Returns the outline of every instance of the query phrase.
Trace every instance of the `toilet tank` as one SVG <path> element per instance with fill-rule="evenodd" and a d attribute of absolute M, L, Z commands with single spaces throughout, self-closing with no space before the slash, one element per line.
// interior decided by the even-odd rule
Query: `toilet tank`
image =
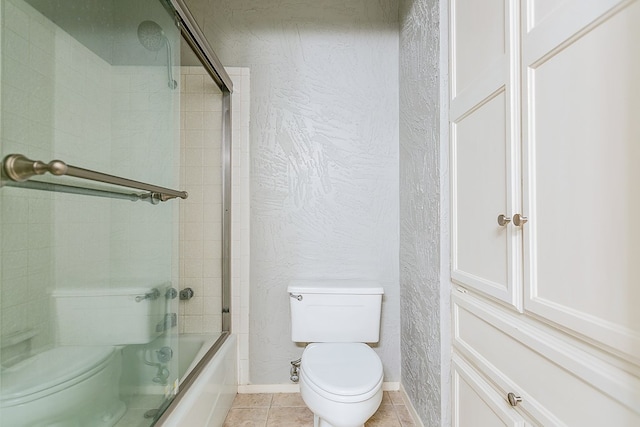
<path fill-rule="evenodd" d="M 124 287 L 81 289 L 57 289 L 52 294 L 54 320 L 58 345 L 120 345 L 148 343 L 161 334 L 168 324 L 165 314 L 170 303 L 165 297 L 169 285 L 154 287 Z"/>
<path fill-rule="evenodd" d="M 384 292 L 382 287 L 377 282 L 365 281 L 293 281 L 288 287 L 291 316 L 291 330 L 292 340 L 296 342 L 360 342 L 371 343 L 379 341 L 382 296 Z"/>

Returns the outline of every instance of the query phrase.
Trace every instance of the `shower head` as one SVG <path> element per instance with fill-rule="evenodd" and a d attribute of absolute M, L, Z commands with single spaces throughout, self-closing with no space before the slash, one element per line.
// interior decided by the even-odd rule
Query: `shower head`
<path fill-rule="evenodd" d="M 160 25 L 153 21 L 146 20 L 140 23 L 137 30 L 137 34 L 140 42 L 145 49 L 156 52 L 160 50 L 168 41 Z"/>
<path fill-rule="evenodd" d="M 169 41 L 165 35 L 161 26 L 155 22 L 147 20 L 140 23 L 137 30 L 138 39 L 143 47 L 149 51 L 156 52 L 160 50 L 165 46 L 167 50 L 167 62 L 168 84 L 169 88 L 174 89 L 177 87 L 177 82 L 173 79 L 171 63 L 171 46 Z"/>

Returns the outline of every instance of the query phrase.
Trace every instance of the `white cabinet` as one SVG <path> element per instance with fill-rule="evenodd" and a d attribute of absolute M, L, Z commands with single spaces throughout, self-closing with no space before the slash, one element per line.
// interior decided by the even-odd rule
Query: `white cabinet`
<path fill-rule="evenodd" d="M 498 226 L 497 217 L 502 214 L 508 216 L 519 212 L 520 179 L 519 175 L 520 135 L 518 64 L 518 2 L 499 0 L 484 1 L 470 0 L 452 0 L 450 4 L 450 91 L 452 214 L 452 278 L 455 282 L 469 286 L 519 309 L 522 308 L 521 233 L 510 226 Z"/>
<path fill-rule="evenodd" d="M 537 0 L 523 8 L 522 75 L 524 197 L 523 210 L 531 219 L 524 227 L 525 310 L 580 334 L 636 363 L 640 362 L 640 224 L 635 218 L 640 206 L 640 1 L 567 1 L 536 8 Z"/>
<path fill-rule="evenodd" d="M 607 361 L 607 355 L 598 350 L 589 348 L 572 339 L 564 339 L 551 328 L 537 325 L 525 316 L 519 316 L 467 294 L 456 292 L 453 298 L 453 341 L 454 347 L 453 368 L 454 418 L 465 419 L 479 412 L 477 398 L 471 393 L 462 394 L 458 385 L 460 366 L 473 366 L 481 380 L 465 380 L 467 384 L 483 384 L 487 387 L 471 387 L 487 402 L 491 396 L 496 403 L 490 407 L 506 410 L 507 414 L 514 413 L 535 425 L 548 426 L 617 426 L 640 426 L 640 379 L 628 372 L 629 366 L 621 367 Z M 515 407 L 508 407 L 507 397 L 510 392 L 522 399 Z"/>
<path fill-rule="evenodd" d="M 454 344 L 454 420 L 467 420 L 467 410 L 495 418 L 495 425 L 519 425 L 519 418 L 499 415 L 509 389 L 518 389 L 524 401 L 513 410 L 527 423 L 542 425 L 640 425 L 640 224 L 634 217 L 640 210 L 640 0 L 451 0 L 449 10 L 451 218 Z"/>
<path fill-rule="evenodd" d="M 640 363 L 640 251 L 640 224 L 634 217 L 640 210 L 640 35 L 640 1 L 520 0 L 452 0 L 450 10 L 450 103 L 452 178 L 452 280 L 457 284 L 490 297 L 517 310 L 555 324 L 634 363 Z M 512 220 L 498 224 L 500 214 Z"/>
<path fill-rule="evenodd" d="M 465 406 L 454 405 L 455 411 L 452 418 L 452 427 L 489 427 L 506 426 L 519 427 L 527 425 L 522 416 L 517 413 L 513 409 L 478 372 L 463 359 L 454 354 L 452 362 L 452 371 L 453 375 L 452 390 L 455 402 L 463 402 Z"/>

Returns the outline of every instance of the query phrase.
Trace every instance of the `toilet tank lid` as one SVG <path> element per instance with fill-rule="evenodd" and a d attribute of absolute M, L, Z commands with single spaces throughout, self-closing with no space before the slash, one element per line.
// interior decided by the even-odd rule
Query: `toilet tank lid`
<path fill-rule="evenodd" d="M 380 295 L 384 294 L 384 290 L 379 283 L 374 281 L 352 280 L 296 280 L 290 282 L 286 292 L 297 294 L 342 294 L 365 295 Z"/>

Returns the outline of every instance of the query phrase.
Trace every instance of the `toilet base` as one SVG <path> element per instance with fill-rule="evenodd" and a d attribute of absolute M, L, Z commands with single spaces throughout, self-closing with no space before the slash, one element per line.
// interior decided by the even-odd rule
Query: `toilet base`
<path fill-rule="evenodd" d="M 365 401 L 348 403 L 344 402 L 337 402 L 318 395 L 305 381 L 304 371 L 302 371 L 300 378 L 300 390 L 302 399 L 314 415 L 314 427 L 363 427 L 364 423 L 368 419 L 374 414 L 381 404 L 383 394 L 381 384 L 373 396 Z M 329 418 L 332 422 L 327 421 L 323 416 Z"/>
<path fill-rule="evenodd" d="M 314 427 L 334 427 L 333 425 L 326 421 L 321 419 L 318 415 L 314 414 Z M 364 423 L 363 425 L 357 426 L 358 427 L 364 427 Z"/>

